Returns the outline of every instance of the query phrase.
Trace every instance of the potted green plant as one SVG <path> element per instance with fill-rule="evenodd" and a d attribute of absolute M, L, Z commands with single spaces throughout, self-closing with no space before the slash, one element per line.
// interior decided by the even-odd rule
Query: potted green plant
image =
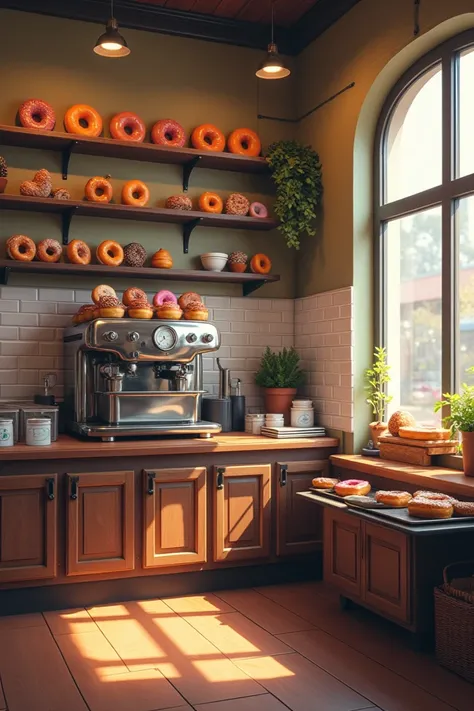
<path fill-rule="evenodd" d="M 293 247 L 299 249 L 301 235 L 305 233 L 310 236 L 315 234 L 313 223 L 316 216 L 316 208 L 322 197 L 322 170 L 318 154 L 309 146 L 305 146 L 295 141 L 277 141 L 270 145 L 266 156 L 276 188 L 275 212 L 281 222 L 279 229 L 284 235 L 289 248 Z"/>
<path fill-rule="evenodd" d="M 274 352 L 267 346 L 261 359 L 259 369 L 256 374 L 255 379 L 256 384 L 265 389 L 265 407 L 267 413 L 283 413 L 286 426 L 289 422 L 292 401 L 297 392 L 297 387 L 304 382 L 304 373 L 299 366 L 300 357 L 294 348 L 284 348 L 278 352 Z"/>
<path fill-rule="evenodd" d="M 385 347 L 375 347 L 373 364 L 371 368 L 366 369 L 365 374 L 366 383 L 365 388 L 368 394 L 366 401 L 372 408 L 375 419 L 369 426 L 371 431 L 371 437 L 374 449 L 378 449 L 378 439 L 386 432 L 388 425 L 384 420 L 386 412 L 386 406 L 392 401 L 392 396 L 387 394 L 386 388 L 391 379 L 389 373 L 390 367 L 387 363 L 387 356 Z"/>
<path fill-rule="evenodd" d="M 436 413 L 444 407 L 450 407 L 449 413 L 443 420 L 443 425 L 450 428 L 453 437 L 461 433 L 464 474 L 470 477 L 474 477 L 474 385 L 470 385 L 463 383 L 460 393 L 449 394 L 449 393 L 443 394 L 443 400 L 437 402 L 434 409 Z M 466 372 L 474 373 L 474 367 L 470 367 Z"/>

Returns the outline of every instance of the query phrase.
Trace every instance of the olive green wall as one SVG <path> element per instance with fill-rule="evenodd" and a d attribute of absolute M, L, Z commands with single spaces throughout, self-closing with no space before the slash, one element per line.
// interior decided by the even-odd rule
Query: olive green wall
<path fill-rule="evenodd" d="M 199 123 L 212 122 L 227 134 L 234 128 L 246 126 L 258 131 L 265 146 L 274 140 L 291 136 L 292 126 L 257 120 L 257 79 L 254 73 L 262 54 L 258 51 L 213 43 L 129 30 L 125 32 L 132 54 L 128 58 L 115 60 L 98 57 L 91 50 L 103 28 L 98 25 L 0 9 L 0 123 L 14 124 L 17 108 L 26 98 L 39 97 L 51 103 L 56 110 L 58 130 L 63 130 L 62 117 L 69 106 L 76 103 L 89 103 L 104 116 L 106 136 L 108 120 L 117 112 L 128 110 L 137 112 L 150 127 L 159 118 L 175 118 L 189 131 Z M 273 262 L 273 272 L 281 275 L 281 282 L 261 288 L 257 296 L 294 297 L 296 255 L 288 251 L 280 234 L 197 228 L 191 239 L 189 256 L 183 254 L 180 230 L 178 226 L 76 217 L 72 224 L 71 237 L 84 239 L 92 246 L 107 238 L 115 238 L 123 244 L 133 240 L 142 243 L 151 254 L 161 247 L 170 249 L 177 268 L 200 268 L 199 256 L 202 252 L 243 250 L 250 255 L 260 251 L 268 254 Z M 126 179 L 139 178 L 150 184 L 152 204 L 162 205 L 167 196 L 181 192 L 181 170 L 176 167 L 101 158 L 72 156 L 67 184 L 60 179 L 60 154 L 12 148 L 1 146 L 0 151 L 10 164 L 8 192 L 17 193 L 20 182 L 31 177 L 42 166 L 53 173 L 55 187 L 67 187 L 75 199 L 82 199 L 84 185 L 91 176 L 111 173 L 116 202 L 120 201 L 120 186 Z M 271 204 L 274 190 L 268 178 L 213 171 L 196 170 L 192 176 L 189 194 L 193 199 L 206 190 L 215 190 L 224 196 L 234 191 L 244 192 L 249 198 Z M 60 238 L 58 218 L 50 216 L 1 212 L 0 235 L 2 243 L 11 233 L 24 233 L 36 240 L 46 237 Z M 295 105 L 294 76 L 283 82 L 259 82 L 261 113 L 289 116 Z M 206 285 L 206 294 L 239 294 L 240 287 Z M 80 287 L 89 283 L 80 278 Z M 19 42 L 19 36 L 29 40 Z"/>

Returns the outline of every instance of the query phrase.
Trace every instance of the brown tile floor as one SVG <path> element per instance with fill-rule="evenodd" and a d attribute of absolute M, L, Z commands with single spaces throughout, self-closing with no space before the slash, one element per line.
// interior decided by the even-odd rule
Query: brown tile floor
<path fill-rule="evenodd" d="M 133 602 L 76 610 L 0 618 L 0 711 L 159 711 L 163 709 L 187 711 L 399 711 L 474 711 L 474 687 L 439 667 L 431 656 L 413 652 L 398 629 L 362 610 L 340 611 L 337 597 L 321 583 L 283 585 L 169 599 Z"/>

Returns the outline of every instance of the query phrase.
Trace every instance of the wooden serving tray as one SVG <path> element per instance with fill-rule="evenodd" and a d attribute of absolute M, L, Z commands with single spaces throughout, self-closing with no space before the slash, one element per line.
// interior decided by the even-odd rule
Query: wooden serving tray
<path fill-rule="evenodd" d="M 420 466 L 431 466 L 431 456 L 433 455 L 457 453 L 457 447 L 418 447 L 402 444 L 396 444 L 392 442 L 387 443 L 379 440 L 379 448 L 381 458 Z"/>
<path fill-rule="evenodd" d="M 456 440 L 419 440 L 400 437 L 395 437 L 391 435 L 384 435 L 379 438 L 379 443 L 401 445 L 430 449 L 442 449 L 444 454 L 445 449 L 457 448 L 460 443 Z"/>

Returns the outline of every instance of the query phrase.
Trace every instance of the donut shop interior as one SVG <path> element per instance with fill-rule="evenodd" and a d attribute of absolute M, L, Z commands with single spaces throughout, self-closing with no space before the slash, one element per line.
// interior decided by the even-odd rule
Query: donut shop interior
<path fill-rule="evenodd" d="M 464 0 L 0 0 L 0 711 L 474 711 L 474 31 L 474 4 Z"/>

